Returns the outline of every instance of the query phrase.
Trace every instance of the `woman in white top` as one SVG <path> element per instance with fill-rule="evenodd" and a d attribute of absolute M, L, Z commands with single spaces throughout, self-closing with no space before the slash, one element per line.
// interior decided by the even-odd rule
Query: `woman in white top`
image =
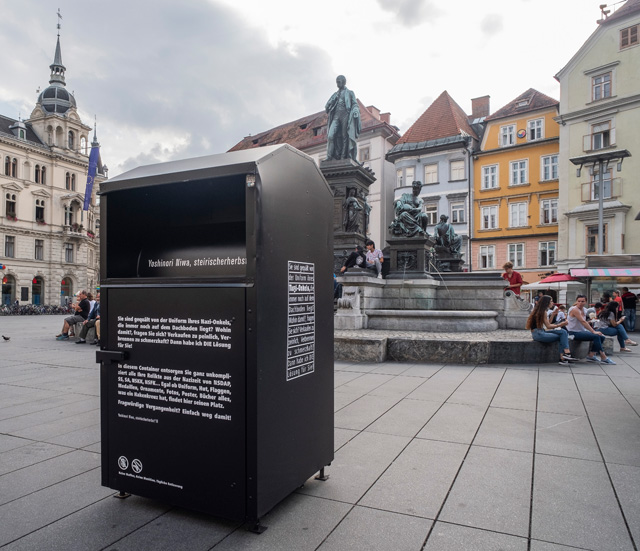
<path fill-rule="evenodd" d="M 586 299 L 586 295 L 577 295 L 576 302 L 569 310 L 568 315 L 568 323 L 567 327 L 569 335 L 573 335 L 575 341 L 592 341 L 592 347 L 586 359 L 590 361 L 599 362 L 615 365 L 613 361 L 607 357 L 602 347 L 604 339 L 604 334 L 592 328 L 586 319 L 586 314 L 585 309 Z M 600 359 L 595 355 L 599 353 Z"/>

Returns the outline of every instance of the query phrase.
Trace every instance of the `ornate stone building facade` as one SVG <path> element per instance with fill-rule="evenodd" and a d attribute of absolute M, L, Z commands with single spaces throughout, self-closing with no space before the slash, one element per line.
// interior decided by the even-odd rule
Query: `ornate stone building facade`
<path fill-rule="evenodd" d="M 96 192 L 106 175 L 106 168 L 99 162 L 88 210 L 83 210 L 90 149 L 98 146 L 95 131 L 91 142 L 91 127 L 83 123 L 78 114 L 75 99 L 66 88 L 65 73 L 58 36 L 48 87 L 39 94 L 35 107 L 28 120 L 16 120 L 0 115 L 0 187 L 2 195 L 0 210 L 0 262 L 2 266 L 2 303 L 60 304 L 67 302 L 80 289 L 94 290 L 99 283 L 99 210 L 96 204 Z"/>

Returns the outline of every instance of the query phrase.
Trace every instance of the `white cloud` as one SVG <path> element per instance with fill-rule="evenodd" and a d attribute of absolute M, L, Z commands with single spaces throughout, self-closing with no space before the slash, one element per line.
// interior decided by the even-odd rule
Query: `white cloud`
<path fill-rule="evenodd" d="M 0 65 L 4 70 L 0 91 L 0 115 L 28 118 L 35 104 L 37 87 L 46 88 L 55 47 L 58 6 L 63 14 L 61 41 L 68 89 L 74 92 L 83 121 L 92 125 L 96 115 L 103 159 L 114 175 L 138 163 L 224 152 L 244 137 L 321 110 L 335 87 L 336 74 L 346 74 L 350 87 L 364 103 L 391 113 L 391 121 L 405 131 L 444 89 L 468 112 L 471 98 L 490 93 L 494 111 L 531 87 L 557 98 L 558 88 L 553 77 L 594 30 L 598 6 L 585 7 L 582 0 L 527 2 L 523 0 L 493 0 L 489 16 L 485 4 L 472 0 L 444 4 L 426 0 L 351 0 L 326 0 L 311 13 L 300 0 L 181 0 L 85 2 L 81 6 L 73 0 L 59 0 L 53 8 L 46 0 L 5 3 L 0 24 Z M 560 44 L 557 39 L 557 28 L 566 30 Z"/>

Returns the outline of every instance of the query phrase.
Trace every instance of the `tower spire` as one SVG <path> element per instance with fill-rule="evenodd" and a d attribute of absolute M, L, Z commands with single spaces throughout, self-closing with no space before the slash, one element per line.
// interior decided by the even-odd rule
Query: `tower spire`
<path fill-rule="evenodd" d="M 57 40 L 53 64 L 50 66 L 51 74 L 49 83 L 53 85 L 60 85 L 65 86 L 65 78 L 64 76 L 66 69 L 62 62 L 60 42 L 60 32 L 62 16 L 59 7 L 57 14 L 58 18 L 57 29 L 58 29 Z"/>
<path fill-rule="evenodd" d="M 99 146 L 99 143 L 97 139 L 97 118 L 94 114 L 94 131 L 93 140 L 91 145 L 94 146 Z"/>

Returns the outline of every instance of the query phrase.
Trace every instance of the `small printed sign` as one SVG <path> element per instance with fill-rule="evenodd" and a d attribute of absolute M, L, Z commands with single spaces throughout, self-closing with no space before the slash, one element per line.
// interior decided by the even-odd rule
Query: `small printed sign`
<path fill-rule="evenodd" d="M 288 261 L 288 311 L 287 334 L 287 356 L 286 379 L 288 381 L 314 372 L 315 362 L 315 267 L 313 263 Z"/>

